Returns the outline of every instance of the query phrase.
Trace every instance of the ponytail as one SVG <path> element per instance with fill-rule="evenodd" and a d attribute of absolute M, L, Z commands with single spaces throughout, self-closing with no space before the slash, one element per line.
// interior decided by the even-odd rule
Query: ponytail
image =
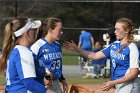
<path fill-rule="evenodd" d="M 2 55 L 0 59 L 0 72 L 2 72 L 6 69 L 7 61 L 8 58 L 10 53 L 15 46 L 18 42 L 18 39 L 16 39 L 20 37 L 15 37 L 14 32 L 16 31 L 25 25 L 26 23 L 27 18 L 18 18 L 14 20 L 13 21 L 8 23 L 5 27 L 4 32 L 4 39 L 2 51 Z"/>

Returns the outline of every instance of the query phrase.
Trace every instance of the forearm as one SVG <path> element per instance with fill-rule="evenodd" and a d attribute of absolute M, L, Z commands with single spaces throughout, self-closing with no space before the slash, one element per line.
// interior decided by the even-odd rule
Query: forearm
<path fill-rule="evenodd" d="M 96 54 L 90 51 L 87 51 L 83 50 L 80 48 L 78 48 L 76 52 L 81 56 L 91 59 L 94 59 L 94 54 Z"/>
<path fill-rule="evenodd" d="M 136 79 L 138 75 L 138 71 L 134 72 L 129 73 L 123 77 L 117 80 L 111 81 L 115 84 L 114 85 L 122 83 L 128 82 L 135 79 L 135 77 Z"/>
<path fill-rule="evenodd" d="M 98 60 L 102 58 L 103 58 L 107 57 L 102 53 L 104 52 L 100 51 L 95 53 L 91 51 L 87 51 L 83 50 L 80 48 L 76 49 L 78 51 L 75 51 L 79 54 L 81 55 L 79 56 L 83 56 L 89 59 L 94 60 Z"/>

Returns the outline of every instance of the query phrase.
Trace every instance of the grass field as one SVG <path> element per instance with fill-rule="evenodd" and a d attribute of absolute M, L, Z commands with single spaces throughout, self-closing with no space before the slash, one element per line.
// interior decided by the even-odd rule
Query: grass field
<path fill-rule="evenodd" d="M 109 80 L 109 78 L 100 78 L 96 79 L 90 78 L 76 78 L 72 77 L 74 78 L 68 78 L 66 79 L 68 84 L 101 84 Z"/>
<path fill-rule="evenodd" d="M 78 54 L 74 52 L 66 50 L 67 49 L 62 48 L 63 56 L 63 65 L 78 65 Z"/>
<path fill-rule="evenodd" d="M 97 79 L 89 78 L 83 78 L 85 79 L 81 78 L 77 78 L 73 77 L 71 78 L 67 78 L 66 80 L 68 84 L 101 84 L 107 81 L 108 80 L 110 79 L 108 78 L 101 78 Z M 0 85 L 5 85 L 5 80 L 4 76 L 0 75 Z"/>

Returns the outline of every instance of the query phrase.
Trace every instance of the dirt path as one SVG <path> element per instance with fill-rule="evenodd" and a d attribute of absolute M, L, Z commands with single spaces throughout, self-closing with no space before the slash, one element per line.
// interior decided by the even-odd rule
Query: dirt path
<path fill-rule="evenodd" d="M 95 84 L 91 85 L 83 84 L 84 85 L 80 85 L 88 88 L 89 88 L 93 90 L 95 90 L 95 92 L 93 93 L 115 93 L 115 89 L 111 89 L 108 91 L 101 91 L 100 88 L 104 85 L 99 84 Z"/>

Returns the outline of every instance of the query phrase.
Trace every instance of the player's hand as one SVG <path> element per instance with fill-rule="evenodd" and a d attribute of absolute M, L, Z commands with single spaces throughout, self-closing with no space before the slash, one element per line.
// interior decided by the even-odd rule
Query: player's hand
<path fill-rule="evenodd" d="M 44 77 L 44 82 L 45 86 L 50 87 L 52 85 L 53 81 L 51 78 L 50 80 L 45 78 Z"/>
<path fill-rule="evenodd" d="M 48 68 L 45 68 L 46 73 L 45 74 L 44 80 L 44 84 L 48 87 L 52 85 L 53 81 L 53 75 Z"/>
<path fill-rule="evenodd" d="M 100 89 L 102 90 L 105 91 L 107 91 L 114 87 L 114 85 L 113 81 L 109 81 L 105 83 L 104 82 L 104 86 Z"/>
<path fill-rule="evenodd" d="M 72 51 L 76 51 L 78 48 L 76 44 L 72 41 L 71 42 L 67 41 L 66 40 L 63 44 L 65 48 Z"/>

